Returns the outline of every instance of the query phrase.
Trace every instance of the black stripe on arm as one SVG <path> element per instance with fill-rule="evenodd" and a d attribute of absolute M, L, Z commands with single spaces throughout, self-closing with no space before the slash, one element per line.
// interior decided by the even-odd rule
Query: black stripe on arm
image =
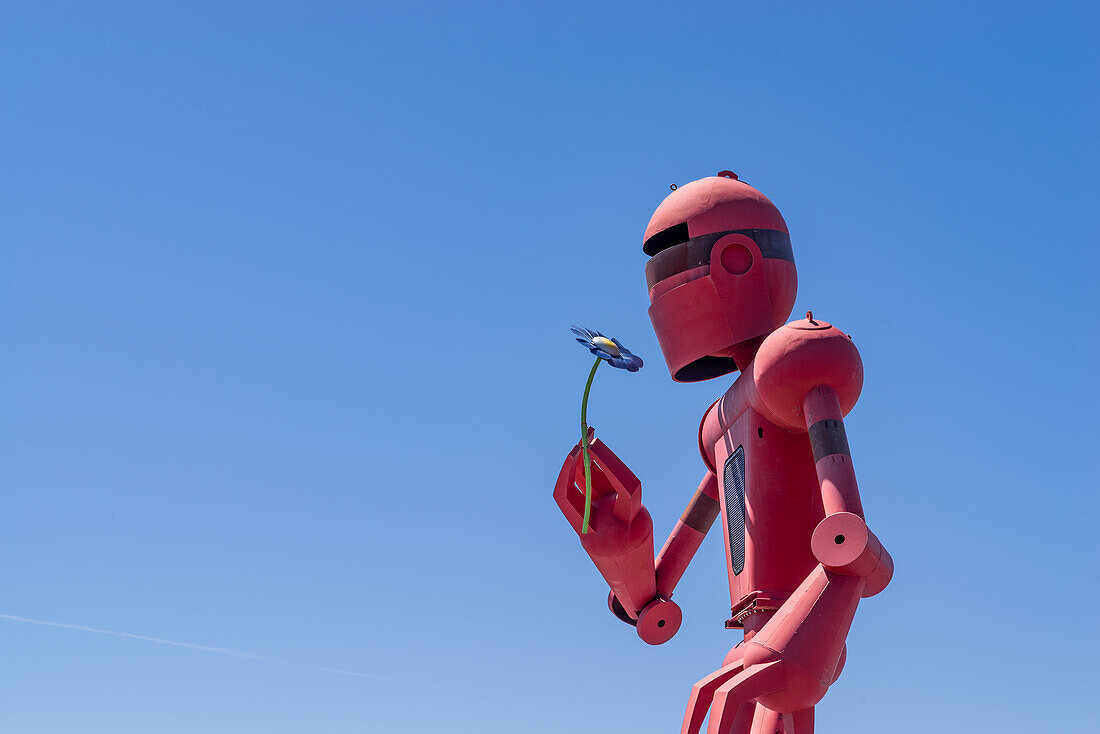
<path fill-rule="evenodd" d="M 825 419 L 812 424 L 809 429 L 809 436 L 815 462 L 827 456 L 838 454 L 851 456 L 850 450 L 843 422 L 835 419 Z"/>
<path fill-rule="evenodd" d="M 704 534 L 708 532 L 720 510 L 719 502 L 706 494 L 701 490 L 697 491 L 689 505 L 681 516 L 681 521 L 686 525 Z"/>

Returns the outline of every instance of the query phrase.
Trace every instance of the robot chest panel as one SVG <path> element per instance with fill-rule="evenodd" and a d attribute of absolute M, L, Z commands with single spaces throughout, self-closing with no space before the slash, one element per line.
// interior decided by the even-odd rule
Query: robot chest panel
<path fill-rule="evenodd" d="M 734 602 L 752 591 L 779 591 L 793 589 L 814 566 L 808 539 L 823 513 L 808 438 L 805 433 L 791 432 L 771 423 L 752 410 L 748 410 L 722 434 L 713 451 L 721 487 L 720 499 L 732 598 Z"/>
<path fill-rule="evenodd" d="M 723 512 L 726 522 L 726 532 L 728 551 L 728 564 L 733 574 L 738 575 L 743 571 L 745 560 L 745 481 L 746 465 L 743 445 L 739 445 L 737 449 L 725 460 L 721 479 Z"/>

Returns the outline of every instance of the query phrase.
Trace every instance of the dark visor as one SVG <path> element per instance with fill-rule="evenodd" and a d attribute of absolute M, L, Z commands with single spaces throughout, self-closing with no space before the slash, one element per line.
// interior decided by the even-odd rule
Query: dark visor
<path fill-rule="evenodd" d="M 743 229 L 719 232 L 699 236 L 666 246 L 658 251 L 646 264 L 647 285 L 650 289 L 657 283 L 673 275 L 703 266 L 709 266 L 711 251 L 715 243 L 724 236 L 731 234 L 741 234 L 749 237 L 757 244 L 763 257 L 786 260 L 793 263 L 793 255 L 789 234 L 780 231 L 763 229 Z M 647 246 L 655 237 L 671 230 L 665 230 L 646 241 Z M 683 231 L 686 237 L 686 224 Z"/>

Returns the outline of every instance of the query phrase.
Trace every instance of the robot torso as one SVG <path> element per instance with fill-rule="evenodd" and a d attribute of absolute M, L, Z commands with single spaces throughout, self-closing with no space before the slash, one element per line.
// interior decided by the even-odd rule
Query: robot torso
<path fill-rule="evenodd" d="M 700 449 L 706 462 L 718 477 L 720 509 L 730 591 L 732 615 L 726 627 L 741 628 L 749 615 L 777 609 L 817 565 L 809 542 L 814 529 L 825 516 L 808 430 L 783 424 L 762 401 L 754 359 L 721 398 L 708 409 L 700 426 Z M 798 328 L 794 322 L 770 335 L 764 343 L 785 339 L 791 328 Z M 820 370 L 823 376 L 831 371 L 829 363 L 806 365 L 809 372 Z"/>

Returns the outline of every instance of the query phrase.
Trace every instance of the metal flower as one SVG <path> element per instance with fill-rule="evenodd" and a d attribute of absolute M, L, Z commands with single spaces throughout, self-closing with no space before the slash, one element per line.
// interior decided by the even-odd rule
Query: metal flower
<path fill-rule="evenodd" d="M 573 325 L 570 330 L 578 337 L 576 340 L 591 351 L 597 358 L 592 365 L 584 391 L 581 404 L 581 444 L 583 451 L 585 487 L 585 506 L 581 534 L 588 534 L 592 499 L 591 472 L 587 418 L 587 405 L 592 384 L 597 370 L 601 362 L 605 361 L 615 367 L 636 373 L 643 365 L 642 359 L 633 354 L 617 340 L 608 337 L 598 332 Z"/>
<path fill-rule="evenodd" d="M 578 337 L 576 341 L 586 347 L 596 356 L 608 362 L 611 366 L 633 372 L 637 372 L 643 365 L 643 360 L 629 351 L 616 339 L 607 337 L 599 332 L 573 325 L 570 330 Z"/>

